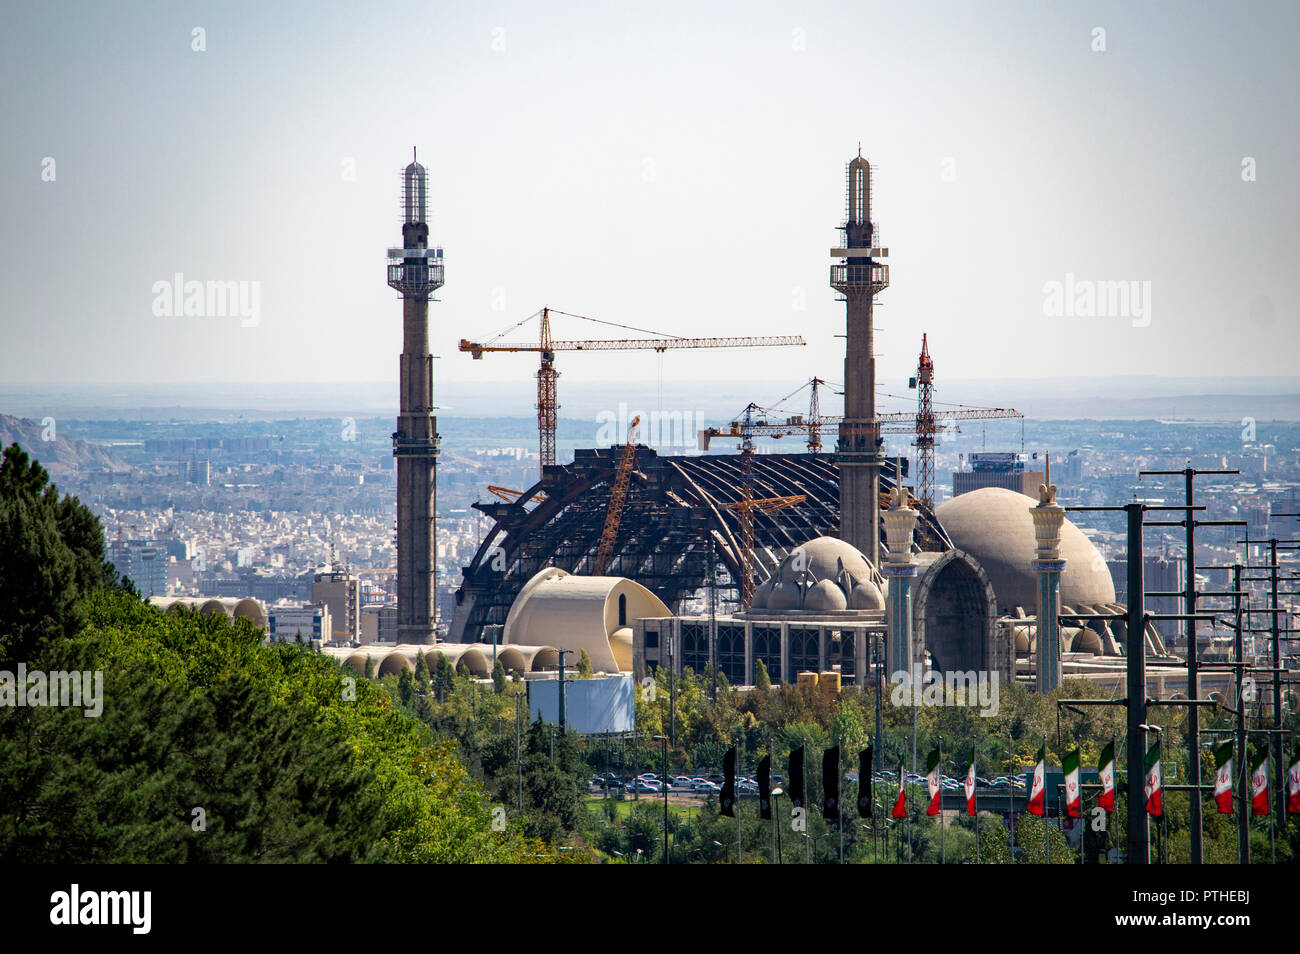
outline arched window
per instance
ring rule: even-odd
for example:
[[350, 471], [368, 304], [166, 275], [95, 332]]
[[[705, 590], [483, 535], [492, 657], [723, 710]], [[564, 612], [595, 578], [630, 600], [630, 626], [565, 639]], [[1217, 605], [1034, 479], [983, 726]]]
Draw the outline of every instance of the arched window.
[[620, 594], [618, 605], [618, 623], [619, 627], [623, 627], [627, 625], [627, 599], [626, 594]]

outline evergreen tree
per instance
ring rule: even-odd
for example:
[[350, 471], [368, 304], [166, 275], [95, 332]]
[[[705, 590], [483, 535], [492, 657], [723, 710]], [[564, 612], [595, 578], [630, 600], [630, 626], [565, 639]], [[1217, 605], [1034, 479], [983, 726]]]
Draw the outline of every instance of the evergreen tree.
[[506, 675], [504, 667], [499, 657], [495, 662], [493, 667], [492, 676], [495, 694], [500, 695], [504, 693], [506, 684]]
[[761, 658], [755, 660], [754, 670], [755, 672], [755, 688], [765, 692], [771, 688], [771, 682], [769, 672], [764, 662]]
[[591, 678], [595, 675], [592, 661], [586, 649], [582, 648], [580, 654], [577, 667], [578, 677], [584, 679]]

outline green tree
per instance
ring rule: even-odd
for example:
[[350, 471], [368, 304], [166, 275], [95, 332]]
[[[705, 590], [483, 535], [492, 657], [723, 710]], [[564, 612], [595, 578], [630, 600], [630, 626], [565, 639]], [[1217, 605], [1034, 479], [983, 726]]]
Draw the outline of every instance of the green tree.
[[424, 652], [417, 650], [414, 676], [417, 687], [420, 692], [427, 692], [430, 682], [430, 672]]
[[584, 679], [592, 678], [594, 675], [594, 670], [592, 661], [586, 649], [584, 647], [581, 651], [577, 666], [578, 677]]
[[8, 668], [19, 661], [32, 661], [43, 639], [72, 636], [84, 622], [81, 601], [118, 579], [113, 566], [106, 562], [102, 529], [95, 516], [74, 497], [60, 498], [45, 469], [14, 444], [4, 450], [0, 466], [0, 593], [0, 660]]
[[766, 692], [771, 689], [771, 682], [770, 675], [764, 662], [761, 658], [755, 660], [754, 670], [755, 674], [755, 688], [762, 692]]
[[495, 694], [500, 695], [505, 692], [506, 684], [506, 675], [504, 667], [499, 657], [494, 664], [492, 672], [492, 678]]

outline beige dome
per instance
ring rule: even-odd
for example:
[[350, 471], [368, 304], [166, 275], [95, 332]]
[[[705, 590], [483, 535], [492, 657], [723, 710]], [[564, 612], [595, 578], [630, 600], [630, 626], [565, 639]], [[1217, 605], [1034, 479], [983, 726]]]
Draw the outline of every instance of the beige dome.
[[631, 625], [636, 619], [669, 617], [672, 613], [650, 590], [635, 582], [621, 577], [572, 575], [559, 568], [549, 567], [538, 572], [521, 590], [510, 610], [504, 627], [502, 645], [546, 646], [567, 651], [566, 665], [575, 665], [580, 653], [585, 648], [596, 672], [622, 672], [631, 669]]
[[[973, 556], [985, 570], [992, 584], [1000, 611], [1011, 614], [1018, 605], [1032, 613], [1037, 603], [1036, 580], [1031, 565], [1036, 555], [1036, 543], [1030, 509], [1038, 503], [1035, 499], [1008, 489], [988, 487], [960, 495], [938, 506], [935, 515], [955, 546]], [[1067, 565], [1060, 579], [1060, 599], [1063, 604], [1086, 605], [1115, 602], [1114, 584], [1105, 561], [1093, 543], [1067, 518], [1062, 524], [1060, 552]]]
[[750, 606], [751, 610], [769, 613], [797, 612], [812, 613], [836, 613], [861, 610], [878, 611], [885, 607], [881, 587], [884, 582], [861, 552], [848, 543], [833, 537], [819, 537], [795, 548], [786, 555], [769, 579], [757, 587]]
[[807, 610], [818, 611], [842, 611], [848, 608], [848, 602], [842, 589], [829, 579], [823, 579], [811, 586], [805, 594], [803, 608]]
[[856, 610], [883, 610], [885, 605], [883, 595], [876, 585], [868, 581], [859, 583], [854, 586], [848, 602], [851, 609]]
[[779, 580], [794, 583], [804, 569], [816, 580], [828, 579], [839, 582], [841, 571], [859, 582], [869, 582], [875, 580], [876, 574], [865, 556], [850, 544], [837, 538], [822, 536], [809, 541], [791, 551], [782, 562], [777, 574]]

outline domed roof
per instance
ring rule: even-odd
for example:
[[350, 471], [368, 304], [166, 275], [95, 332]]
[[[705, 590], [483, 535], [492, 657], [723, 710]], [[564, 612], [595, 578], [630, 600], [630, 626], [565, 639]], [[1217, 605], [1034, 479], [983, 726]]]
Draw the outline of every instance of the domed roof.
[[883, 581], [860, 551], [840, 539], [829, 537], [818, 537], [790, 551], [770, 578], [756, 588], [749, 608], [754, 611], [773, 613], [792, 611], [808, 613], [835, 613], [847, 611], [878, 611], [884, 608], [881, 585]]
[[[1005, 488], [987, 487], [960, 495], [938, 506], [935, 515], [955, 547], [969, 553], [980, 563], [992, 583], [1000, 612], [1010, 615], [1018, 605], [1033, 613], [1037, 601], [1035, 575], [1030, 565], [1036, 556], [1036, 543], [1030, 509], [1038, 503], [1032, 498]], [[1060, 579], [1060, 602], [1071, 605], [1113, 603], [1115, 599], [1114, 584], [1105, 561], [1093, 543], [1067, 517], [1062, 524], [1060, 552], [1067, 565]]]
[[805, 570], [816, 580], [839, 580], [842, 571], [858, 582], [871, 582], [876, 576], [869, 562], [863, 554], [850, 544], [837, 538], [822, 536], [809, 541], [791, 551], [782, 562], [778, 572], [778, 579], [785, 582], [795, 582]]

